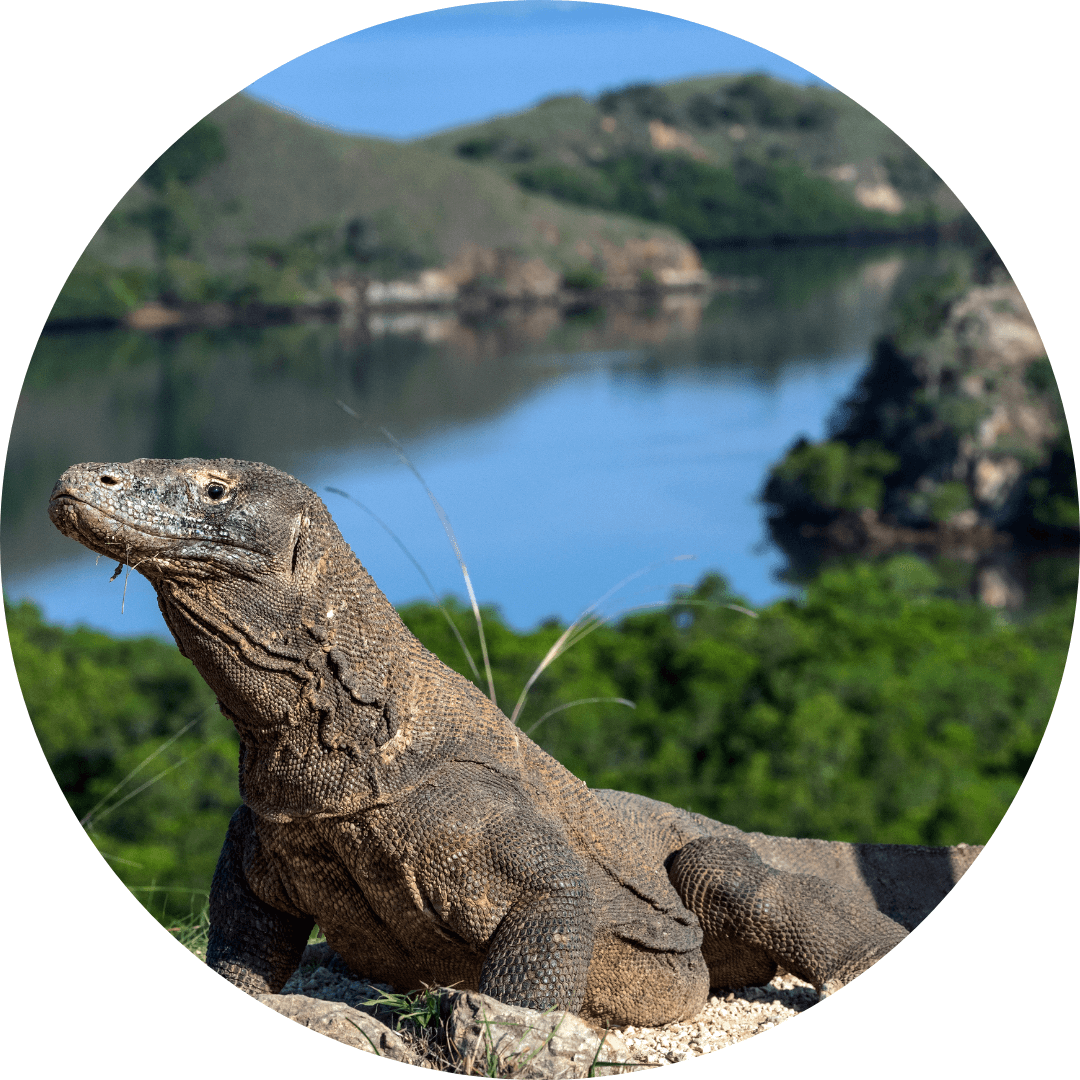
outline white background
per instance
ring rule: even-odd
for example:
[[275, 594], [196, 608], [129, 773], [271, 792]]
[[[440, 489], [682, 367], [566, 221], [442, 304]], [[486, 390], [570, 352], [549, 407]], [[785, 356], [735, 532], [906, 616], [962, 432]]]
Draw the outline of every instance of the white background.
[[[272, 0], [188, 0], [182, 4], [55, 2], [12, 9], [5, 18], [5, 243], [2, 292], [9, 343], [0, 375], [0, 433], [9, 431], [18, 390], [39, 331], [65, 276], [102, 219], [147, 165], [196, 120], [262, 74], [299, 54], [369, 24], [426, 10], [419, 3], [312, 0], [304, 6]], [[877, 6], [851, 0], [774, 0], [769, 4], [686, 1], [635, 5], [698, 21], [753, 41], [809, 69], [874, 112], [933, 166], [983, 226], [1015, 278], [1040, 328], [1076, 429], [1078, 384], [1072, 322], [1076, 274], [1075, 39], [1062, 3], [1032, 0], [1022, 6], [937, 0]], [[238, 993], [170, 940], [98, 857], [65, 804], [32, 734], [5, 643], [0, 649], [5, 731], [3, 761], [5, 967], [2, 1058], [12, 1075], [299, 1076], [339, 1069], [348, 1074], [403, 1070], [304, 1030]], [[793, 1022], [716, 1055], [672, 1067], [688, 1077], [718, 1070], [748, 1075], [784, 1067], [833, 1076], [1039, 1075], [1058, 1063], [1073, 1029], [1076, 897], [1072, 861], [1077, 679], [1074, 654], [1044, 741], [1028, 778], [988, 848], [956, 889], [910, 939], [852, 985]]]

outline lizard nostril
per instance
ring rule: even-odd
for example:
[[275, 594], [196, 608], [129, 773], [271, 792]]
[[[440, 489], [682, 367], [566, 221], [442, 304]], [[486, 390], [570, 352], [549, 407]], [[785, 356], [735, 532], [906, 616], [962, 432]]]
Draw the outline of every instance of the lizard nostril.
[[100, 476], [100, 482], [107, 486], [114, 486], [120, 483], [118, 479], [108, 474]]

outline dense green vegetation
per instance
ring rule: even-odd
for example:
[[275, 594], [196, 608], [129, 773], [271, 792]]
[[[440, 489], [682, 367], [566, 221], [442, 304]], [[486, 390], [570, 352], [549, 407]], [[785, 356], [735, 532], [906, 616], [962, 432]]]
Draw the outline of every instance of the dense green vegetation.
[[[749, 616], [718, 575], [708, 575], [669, 605], [598, 627], [553, 664], [537, 681], [521, 713], [520, 726], [590, 785], [631, 789], [747, 828], [786, 835], [933, 844], [986, 841], [1003, 814], [1031, 762], [1056, 695], [1070, 636], [1074, 597], [1061, 588], [1043, 613], [1013, 624], [985, 607], [948, 598], [941, 577], [912, 556], [828, 571], [811, 584], [802, 599], [778, 602]], [[202, 901], [236, 796], [236, 738], [193, 668], [173, 648], [155, 640], [113, 640], [99, 633], [46, 626], [31, 604], [7, 608], [12, 647], [27, 705], [47, 758], [68, 801], [118, 874], [161, 916], [174, 920]], [[500, 704], [509, 712], [528, 677], [563, 630], [552, 622], [529, 633], [515, 633], [489, 608], [484, 618]], [[469, 664], [436, 606], [416, 603], [401, 614], [424, 643], [464, 675]], [[476, 654], [476, 629], [461, 604], [447, 603]], [[551, 711], [582, 698], [624, 698], [636, 704], [592, 703]]]
[[[990, 248], [980, 260], [962, 261], [909, 287], [896, 306], [890, 331], [875, 344], [872, 360], [857, 386], [833, 411], [828, 438], [814, 444], [801, 437], [771, 469], [763, 489], [773, 539], [784, 549], [794, 578], [814, 574], [822, 562], [845, 553], [836, 526], [865, 510], [895, 526], [929, 533], [968, 519], [1010, 535], [1013, 549], [1025, 551], [1075, 548], [1080, 514], [1072, 445], [1050, 360], [1031, 353], [1021, 365], [995, 343], [1031, 327], [1027, 312]], [[979, 486], [980, 469], [1014, 469], [1001, 495]], [[997, 434], [986, 427], [991, 416], [1005, 417]], [[984, 328], [1000, 316], [1004, 321], [990, 334]], [[1026, 415], [1027, 427], [1012, 418]]]
[[878, 211], [866, 210], [852, 201], [829, 179], [812, 175], [796, 162], [739, 158], [732, 167], [721, 167], [683, 155], [640, 150], [625, 150], [583, 169], [555, 162], [526, 166], [515, 175], [524, 189], [585, 206], [624, 213], [673, 226], [702, 250], [736, 242], [839, 238], [854, 234], [887, 233], [925, 224], [921, 216], [896, 218]]
[[[959, 216], [960, 208], [931, 168], [866, 111], [829, 87], [793, 85], [761, 74], [738, 77], [715, 77], [660, 85], [638, 84], [601, 94], [594, 102], [575, 96], [553, 98], [528, 111], [430, 137], [426, 144], [486, 166], [516, 180], [525, 190], [545, 193], [562, 201], [625, 213], [674, 226], [704, 252], [726, 245], [831, 238], [932, 229]], [[879, 185], [888, 181], [905, 207], [899, 214], [863, 208], [855, 197], [857, 183]]]
[[[710, 128], [724, 122], [732, 122], [744, 125], [757, 124], [764, 128], [814, 130], [829, 129], [835, 121], [836, 111], [832, 99], [835, 95], [821, 87], [800, 88], [762, 74], [751, 74], [737, 80], [726, 87], [709, 93], [697, 92], [686, 101], [685, 110], [688, 118], [702, 128]], [[631, 88], [611, 97], [626, 96]], [[603, 108], [607, 104], [602, 98], [600, 103]]]
[[804, 438], [798, 441], [781, 462], [774, 467], [771, 476], [777, 483], [797, 485], [805, 488], [807, 497], [827, 510], [880, 509], [885, 491], [884, 478], [895, 472], [899, 464], [899, 458], [885, 450], [877, 443], [868, 440], [853, 447], [834, 439], [813, 445]]
[[229, 817], [239, 802], [236, 783], [238, 749], [232, 725], [218, 712], [213, 694], [177, 649], [155, 639], [119, 640], [85, 629], [67, 630], [45, 624], [32, 603], [6, 607], [12, 651], [26, 703], [48, 762], [70, 806], [110, 865], [152, 910], [174, 915], [201, 908]]

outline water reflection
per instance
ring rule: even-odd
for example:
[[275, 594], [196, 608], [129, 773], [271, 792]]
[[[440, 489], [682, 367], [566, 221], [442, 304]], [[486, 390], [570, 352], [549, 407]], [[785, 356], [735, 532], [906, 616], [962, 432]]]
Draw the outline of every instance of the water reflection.
[[[389, 452], [378, 429], [384, 425], [409, 447], [454, 518], [484, 599], [498, 601], [518, 625], [555, 613], [570, 618], [623, 572], [689, 544], [709, 567], [717, 565], [756, 600], [776, 593], [777, 555], [751, 549], [761, 541], [760, 510], [752, 501], [764, 472], [798, 433], [819, 434], [829, 409], [857, 377], [900, 279], [929, 270], [930, 254], [867, 253], [861, 262], [793, 298], [779, 296], [766, 280], [744, 275], [716, 295], [674, 294], [564, 312], [542, 305], [477, 312], [380, 312], [350, 323], [223, 329], [155, 335], [118, 331], [46, 336], [34, 355], [13, 426], [3, 497], [4, 584], [10, 596], [36, 596], [55, 620], [82, 618], [124, 633], [158, 626], [152, 612], [133, 616], [143, 603], [133, 578], [124, 620], [110, 594], [106, 612], [88, 585], [94, 562], [53, 529], [43, 511], [54, 480], [71, 462], [157, 456], [226, 456], [271, 462], [322, 490], [328, 482], [353, 491], [413, 542], [440, 589], [459, 589], [458, 574], [428, 506]], [[421, 594], [422, 586], [373, 538], [354, 539], [345, 511], [331, 504], [353, 545], [395, 602]], [[336, 405], [339, 400], [362, 419], [359, 424]]]

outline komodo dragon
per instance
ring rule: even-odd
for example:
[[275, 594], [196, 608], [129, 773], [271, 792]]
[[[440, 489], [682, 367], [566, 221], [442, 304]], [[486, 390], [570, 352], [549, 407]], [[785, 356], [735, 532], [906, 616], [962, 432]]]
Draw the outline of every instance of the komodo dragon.
[[943, 849], [903, 848], [899, 864], [881, 847], [784, 840], [750, 834], [641, 796], [589, 789], [518, 730], [475, 686], [421, 647], [346, 544], [321, 500], [299, 481], [262, 463], [192, 459], [73, 465], [55, 485], [48, 513], [58, 529], [95, 551], [139, 570], [155, 587], [163, 615], [182, 653], [196, 665], [239, 732], [241, 806], [231, 820], [211, 889], [208, 965], [247, 993], [278, 992], [297, 966], [314, 921], [354, 973], [406, 990], [424, 984], [475, 988], [505, 1002], [537, 1009], [565, 1008], [607, 1025], [656, 1025], [691, 1017], [703, 1008], [710, 988], [764, 984], [780, 965], [827, 993], [849, 981], [898, 944], [971, 860]]

